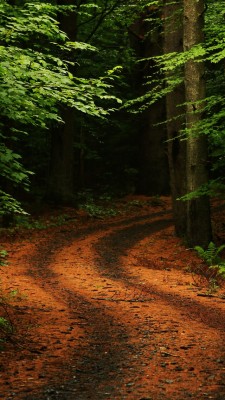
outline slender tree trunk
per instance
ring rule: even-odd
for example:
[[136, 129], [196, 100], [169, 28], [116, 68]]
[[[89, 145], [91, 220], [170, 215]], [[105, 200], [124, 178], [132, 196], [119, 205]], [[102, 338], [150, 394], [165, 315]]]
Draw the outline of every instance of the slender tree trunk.
[[68, 109], [62, 112], [62, 118], [64, 119], [65, 123], [58, 128], [52, 133], [51, 142], [51, 150], [50, 169], [48, 185], [47, 198], [59, 204], [70, 204], [73, 198], [74, 184], [74, 153], [73, 149], [74, 131], [74, 126], [75, 124], [73, 116], [73, 110]]
[[85, 186], [85, 149], [84, 151], [85, 145], [85, 133], [81, 124], [80, 131], [80, 142], [79, 161], [79, 180], [78, 178], [80, 188], [84, 188]]
[[[51, 154], [49, 174], [47, 193], [47, 198], [61, 204], [68, 204], [73, 201], [74, 191], [74, 148], [75, 122], [75, 110], [68, 108], [61, 111], [61, 116], [64, 122], [51, 134]], [[71, 12], [67, 15], [60, 15], [59, 19], [60, 27], [68, 36], [71, 41], [75, 41], [77, 34], [77, 17], [76, 12]], [[59, 0], [57, 4], [64, 5], [74, 5], [74, 0]]]
[[[152, 105], [142, 114], [140, 124], [140, 170], [137, 188], [137, 192], [151, 195], [169, 194], [169, 177], [166, 142], [166, 127], [158, 124], [165, 118], [165, 99], [159, 99], [156, 103]], [[135, 50], [138, 57], [143, 58], [147, 58], [161, 55], [163, 51], [163, 45], [161, 27], [153, 29], [151, 22], [144, 21], [147, 15], [142, 15], [130, 28], [131, 45]], [[142, 86], [146, 80], [146, 76], [154, 72], [159, 73], [158, 68], [153, 60], [146, 62], [145, 66], [141, 65], [136, 72], [135, 79], [137, 83], [138, 91], [138, 95], [143, 95], [147, 89]], [[155, 9], [151, 10], [149, 7], [149, 16], [153, 18], [157, 18]]]
[[[207, 166], [206, 168], [207, 158], [207, 146], [206, 137], [202, 135], [198, 135], [196, 128], [202, 117], [202, 110], [203, 106], [201, 102], [205, 97], [204, 66], [203, 62], [193, 60], [189, 60], [185, 66], [185, 90], [187, 106], [186, 107], [186, 126], [188, 130], [187, 151], [186, 169], [187, 177], [187, 192], [195, 191], [203, 184], [207, 183], [208, 179]], [[210, 210], [209, 199], [206, 195], [201, 197], [187, 202], [187, 240], [190, 246], [197, 245], [207, 246], [211, 238]], [[184, 0], [184, 51], [190, 50], [193, 46], [203, 42], [204, 38], [203, 29], [204, 0]]]
[[[170, 183], [176, 234], [181, 237], [186, 235], [186, 212], [187, 202], [176, 200], [185, 194], [186, 194], [186, 141], [180, 139], [180, 133], [185, 124], [184, 110], [184, 106], [180, 106], [185, 103], [185, 95], [184, 84], [181, 84], [166, 96], [166, 102], [167, 124], [168, 148], [168, 154], [170, 177]], [[175, 52], [179, 53], [183, 51], [183, 32], [182, 9], [182, 1], [178, 0], [173, 2], [170, 0], [164, 0], [164, 54]], [[166, 77], [170, 78], [169, 72]]]

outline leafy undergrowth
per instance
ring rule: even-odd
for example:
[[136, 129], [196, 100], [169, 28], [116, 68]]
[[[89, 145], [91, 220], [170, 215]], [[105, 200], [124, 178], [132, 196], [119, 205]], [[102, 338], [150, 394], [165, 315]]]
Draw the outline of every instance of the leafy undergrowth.
[[[8, 304], [0, 300], [0, 338], [1, 342], [0, 375], [0, 399], [46, 400], [89, 400], [139, 400], [143, 399], [160, 400], [212, 399], [217, 400], [225, 399], [225, 369], [224, 346], [225, 306], [223, 280], [214, 285], [211, 274], [215, 272], [199, 257], [194, 249], [187, 249], [182, 241], [175, 237], [171, 213], [170, 199], [130, 196], [115, 202], [99, 202], [95, 207], [77, 210], [69, 208], [53, 210], [45, 209], [38, 218], [34, 218], [17, 228], [2, 232], [1, 248], [8, 252], [8, 265], [1, 268], [1, 290], [14, 298]], [[213, 216], [215, 247], [219, 248], [225, 241], [225, 212], [223, 206], [215, 202]], [[222, 259], [224, 250], [219, 252]]]

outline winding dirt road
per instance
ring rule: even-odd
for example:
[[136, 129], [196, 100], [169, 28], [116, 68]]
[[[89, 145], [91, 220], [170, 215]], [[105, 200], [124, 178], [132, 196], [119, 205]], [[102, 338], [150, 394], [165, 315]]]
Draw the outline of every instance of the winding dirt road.
[[141, 208], [133, 207], [129, 213], [104, 220], [73, 220], [65, 225], [8, 239], [3, 243], [10, 253], [10, 265], [2, 271], [2, 286], [8, 291], [17, 289], [21, 295], [9, 311], [17, 328], [14, 341], [3, 346], [0, 361], [0, 399], [33, 400], [183, 400], [190, 399], [201, 400], [208, 399], [225, 400], [225, 299], [217, 295], [213, 297], [199, 296], [199, 291], [186, 267], [198, 261], [194, 254], [186, 249], [174, 235], [171, 215], [167, 200], [160, 206], [154, 207], [145, 202]]

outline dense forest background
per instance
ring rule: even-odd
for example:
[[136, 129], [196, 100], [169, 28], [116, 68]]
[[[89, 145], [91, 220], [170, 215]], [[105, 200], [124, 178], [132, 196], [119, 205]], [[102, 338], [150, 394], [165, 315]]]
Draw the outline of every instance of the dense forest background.
[[0, 111], [0, 213], [3, 225], [9, 224], [13, 217], [30, 211], [30, 204], [37, 205], [44, 202], [75, 206], [81, 201], [87, 201], [88, 196], [121, 196], [131, 193], [154, 195], [172, 195], [175, 226], [177, 234], [185, 237], [190, 245], [199, 244], [205, 246], [211, 241], [210, 196], [223, 196], [224, 190], [223, 178], [225, 165], [224, 121], [225, 117], [225, 82], [224, 71], [225, 49], [225, 12], [221, 2], [209, 0], [159, 1], [135, 0], [68, 0], [50, 1], [2, 0], [0, 7], [0, 84], [1, 88]]

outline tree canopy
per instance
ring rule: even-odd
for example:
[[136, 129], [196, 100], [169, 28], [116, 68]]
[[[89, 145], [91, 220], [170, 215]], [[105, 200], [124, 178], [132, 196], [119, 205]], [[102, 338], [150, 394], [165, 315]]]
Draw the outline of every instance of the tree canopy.
[[74, 54], [78, 51], [96, 52], [98, 50], [87, 43], [71, 42], [64, 32], [60, 30], [59, 23], [57, 19], [58, 13], [70, 13], [70, 7], [58, 6], [43, 2], [19, 2], [13, 5], [8, 4], [11, 2], [4, 1], [0, 6], [0, 32], [1, 36], [0, 57], [1, 61], [0, 72], [1, 98], [0, 102], [1, 118], [1, 152], [0, 171], [2, 179], [1, 202], [1, 213], [15, 211], [23, 212], [18, 203], [7, 190], [10, 181], [13, 186], [21, 185], [27, 190], [31, 172], [25, 169], [21, 162], [21, 155], [14, 150], [22, 136], [29, 135], [30, 130], [34, 128], [36, 133], [44, 129], [48, 129], [52, 122], [63, 123], [60, 113], [60, 107], [71, 107], [85, 114], [103, 118], [110, 112], [109, 101], [120, 100], [110, 93], [115, 73], [114, 69], [105, 72], [104, 76], [82, 78], [71, 73], [71, 67], [77, 63]]

